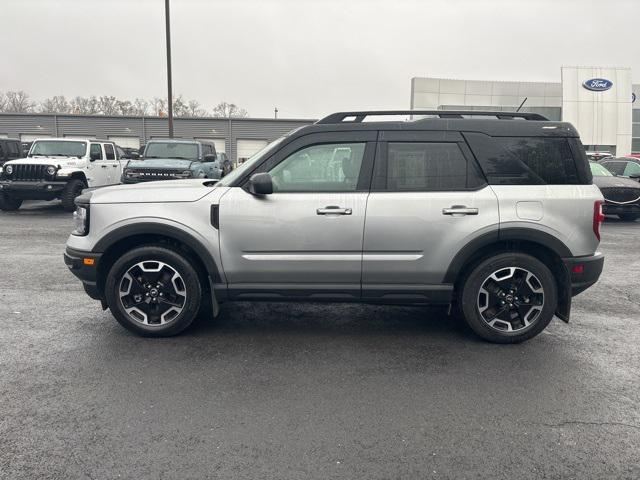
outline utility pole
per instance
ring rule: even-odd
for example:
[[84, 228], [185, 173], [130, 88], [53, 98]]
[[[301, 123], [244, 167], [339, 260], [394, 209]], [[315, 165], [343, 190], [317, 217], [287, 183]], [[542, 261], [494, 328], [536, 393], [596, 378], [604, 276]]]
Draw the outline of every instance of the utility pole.
[[168, 108], [168, 120], [169, 138], [173, 138], [174, 135], [173, 122], [172, 87], [171, 53], [170, 24], [170, 0], [165, 0], [165, 10], [166, 32], [166, 43], [167, 65], [168, 100], [167, 104]]
[[278, 117], [277, 118], [278, 113], [278, 109], [276, 106], [274, 109], [274, 118], [277, 119]]

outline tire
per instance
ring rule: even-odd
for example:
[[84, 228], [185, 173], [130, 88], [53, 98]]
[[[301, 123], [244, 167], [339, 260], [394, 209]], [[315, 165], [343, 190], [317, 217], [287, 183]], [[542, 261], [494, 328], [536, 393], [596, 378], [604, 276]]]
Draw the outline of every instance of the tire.
[[632, 222], [640, 218], [640, 215], [638, 214], [633, 214], [628, 213], [624, 214], [618, 214], [619, 218], [624, 221], [627, 221]]
[[476, 334], [485, 340], [495, 343], [517, 343], [531, 339], [544, 330], [553, 318], [557, 305], [557, 286], [554, 276], [548, 267], [538, 259], [526, 254], [513, 252], [495, 255], [482, 261], [471, 270], [464, 282], [460, 298], [460, 303], [465, 321]]
[[23, 200], [14, 198], [5, 192], [0, 192], [0, 210], [5, 211], [15, 211], [19, 209], [23, 202]]
[[127, 329], [142, 336], [155, 337], [163, 337], [177, 335], [191, 325], [199, 312], [203, 295], [203, 291], [198, 274], [186, 256], [163, 246], [149, 245], [136, 248], [120, 257], [112, 266], [106, 278], [105, 291], [106, 300], [110, 310], [118, 322]]
[[73, 212], [76, 208], [74, 201], [76, 197], [80, 195], [82, 191], [86, 187], [85, 183], [81, 180], [77, 179], [71, 179], [66, 185], [61, 197], [63, 209], [68, 212]]

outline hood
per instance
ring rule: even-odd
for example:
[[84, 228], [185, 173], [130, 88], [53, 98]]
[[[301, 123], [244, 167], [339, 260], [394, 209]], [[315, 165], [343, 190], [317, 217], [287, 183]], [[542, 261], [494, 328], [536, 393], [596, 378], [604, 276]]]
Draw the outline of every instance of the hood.
[[194, 180], [169, 180], [128, 185], [120, 185], [90, 190], [91, 195], [90, 204], [131, 203], [150, 203], [191, 202], [199, 200], [213, 191], [215, 187], [216, 180], [192, 179]]
[[628, 178], [617, 176], [597, 176], [593, 175], [593, 184], [597, 185], [600, 188], [622, 187], [629, 188], [636, 188], [640, 191], [640, 182]]
[[41, 156], [31, 157], [12, 160], [8, 161], [4, 165], [16, 164], [43, 165], [53, 165], [60, 166], [61, 168], [81, 166], [85, 166], [87, 162], [86, 158], [70, 157], [65, 157], [55, 156], [53, 157]]
[[189, 169], [194, 162], [193, 160], [188, 160], [164, 158], [152, 158], [154, 159], [134, 160], [129, 160], [126, 166], [127, 168], [146, 169]]

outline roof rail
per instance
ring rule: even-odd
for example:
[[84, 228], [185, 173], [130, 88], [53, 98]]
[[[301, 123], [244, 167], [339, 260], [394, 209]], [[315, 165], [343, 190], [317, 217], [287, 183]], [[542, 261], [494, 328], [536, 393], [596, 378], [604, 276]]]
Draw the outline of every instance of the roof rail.
[[412, 115], [433, 115], [441, 118], [458, 119], [470, 116], [488, 117], [494, 117], [497, 119], [509, 119], [520, 118], [526, 120], [531, 120], [548, 121], [548, 118], [536, 113], [513, 112], [477, 111], [458, 111], [436, 110], [392, 110], [388, 111], [363, 111], [339, 112], [331, 114], [317, 121], [318, 124], [330, 124], [347, 122], [356, 123], [362, 123], [366, 117], [373, 116], [389, 116]]

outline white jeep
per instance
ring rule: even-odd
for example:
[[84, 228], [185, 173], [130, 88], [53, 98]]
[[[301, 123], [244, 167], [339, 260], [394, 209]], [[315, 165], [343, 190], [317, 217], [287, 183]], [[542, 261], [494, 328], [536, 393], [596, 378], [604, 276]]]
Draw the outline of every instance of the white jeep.
[[61, 199], [63, 208], [67, 211], [73, 211], [75, 207], [74, 201], [84, 188], [106, 186], [120, 183], [122, 168], [118, 152], [120, 150], [113, 142], [100, 140], [52, 138], [35, 140], [26, 158], [9, 161], [4, 164], [0, 178], [0, 209], [5, 211], [18, 210], [24, 200], [48, 200]]

